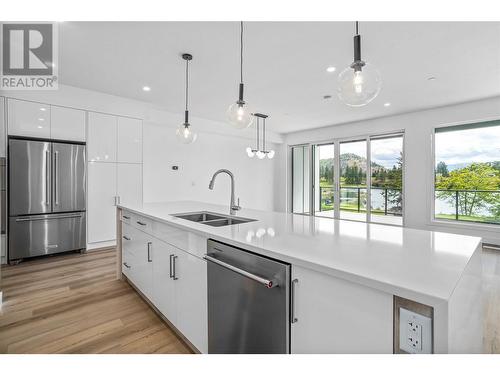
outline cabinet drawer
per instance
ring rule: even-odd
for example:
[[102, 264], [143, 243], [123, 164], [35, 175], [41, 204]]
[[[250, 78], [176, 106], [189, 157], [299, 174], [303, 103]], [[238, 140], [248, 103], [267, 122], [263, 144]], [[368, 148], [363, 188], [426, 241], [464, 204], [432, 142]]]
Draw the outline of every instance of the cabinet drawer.
[[122, 223], [124, 223], [131, 224], [133, 215], [130, 212], [126, 211], [122, 211], [121, 218]]
[[151, 234], [153, 233], [152, 226], [153, 228], [153, 222], [151, 219], [138, 215], [132, 215], [131, 217], [132, 225], [136, 228], [144, 232]]
[[206, 253], [207, 238], [193, 233], [183, 229], [180, 229], [170, 225], [154, 221], [153, 224], [153, 235], [158, 238], [164, 241], [197, 257], [202, 258]]
[[124, 249], [122, 251], [122, 273], [129, 279], [133, 282], [134, 281], [133, 272], [132, 268], [134, 263], [133, 256], [130, 252]]

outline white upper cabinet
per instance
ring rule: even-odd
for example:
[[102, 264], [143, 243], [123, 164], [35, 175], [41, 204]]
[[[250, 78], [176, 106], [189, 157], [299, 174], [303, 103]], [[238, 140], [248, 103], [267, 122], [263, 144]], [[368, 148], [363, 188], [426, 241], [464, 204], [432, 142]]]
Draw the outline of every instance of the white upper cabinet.
[[50, 139], [51, 133], [50, 127], [51, 117], [51, 109], [49, 105], [12, 99], [8, 99], [8, 134], [11, 135], [31, 137]]
[[115, 116], [92, 112], [88, 112], [88, 130], [87, 147], [88, 159], [91, 163], [93, 161], [104, 162], [116, 162], [117, 119]]
[[140, 120], [123, 117], [117, 117], [117, 161], [125, 163], [142, 163], [142, 121]]
[[131, 205], [142, 203], [142, 164], [125, 164], [117, 163], [117, 194], [120, 204], [133, 204]]
[[85, 111], [70, 108], [55, 106], [51, 106], [51, 138], [61, 140], [76, 141], [85, 142], [86, 138], [85, 123]]

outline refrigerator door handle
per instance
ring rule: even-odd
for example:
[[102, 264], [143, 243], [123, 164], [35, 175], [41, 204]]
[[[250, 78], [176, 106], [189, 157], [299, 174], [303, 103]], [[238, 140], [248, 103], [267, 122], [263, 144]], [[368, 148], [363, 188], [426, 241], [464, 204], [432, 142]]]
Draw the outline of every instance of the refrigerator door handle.
[[45, 203], [47, 206], [50, 205], [50, 173], [49, 169], [50, 161], [50, 151], [46, 149], [45, 154]]
[[74, 218], [78, 218], [83, 216], [83, 212], [78, 214], [58, 215], [53, 215], [49, 216], [45, 215], [39, 216], [31, 216], [16, 218], [15, 220], [16, 222], [37, 221], [43, 220], [60, 219]]
[[54, 191], [55, 201], [55, 205], [59, 205], [59, 193], [58, 189], [59, 171], [58, 164], [59, 162], [58, 157], [59, 151], [55, 151], [54, 154]]

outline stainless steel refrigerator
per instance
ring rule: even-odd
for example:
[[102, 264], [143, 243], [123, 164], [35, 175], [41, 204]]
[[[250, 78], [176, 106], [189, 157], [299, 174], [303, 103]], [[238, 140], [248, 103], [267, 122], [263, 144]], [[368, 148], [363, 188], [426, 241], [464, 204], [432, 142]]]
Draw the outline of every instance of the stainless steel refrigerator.
[[8, 180], [9, 203], [8, 250], [9, 261], [74, 250], [84, 249], [86, 245], [86, 178], [85, 145], [81, 144], [52, 142], [22, 139], [9, 139]]

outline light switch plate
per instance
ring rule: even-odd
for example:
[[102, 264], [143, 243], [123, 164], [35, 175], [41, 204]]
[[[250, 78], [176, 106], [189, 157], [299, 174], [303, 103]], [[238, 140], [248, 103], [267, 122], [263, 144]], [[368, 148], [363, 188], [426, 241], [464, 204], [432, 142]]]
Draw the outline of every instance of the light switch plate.
[[399, 346], [402, 351], [413, 354], [432, 354], [432, 319], [401, 307], [399, 309]]

